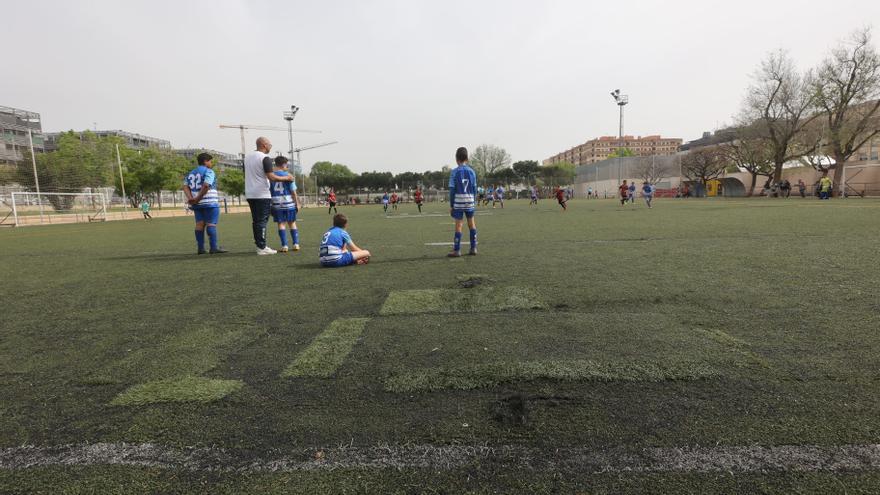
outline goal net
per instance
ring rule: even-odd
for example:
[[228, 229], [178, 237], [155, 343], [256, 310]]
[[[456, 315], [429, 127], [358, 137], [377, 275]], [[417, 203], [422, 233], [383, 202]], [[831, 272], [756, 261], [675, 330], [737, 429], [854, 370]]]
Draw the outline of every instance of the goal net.
[[107, 199], [105, 195], [100, 193], [51, 193], [13, 192], [9, 199], [5, 201], [12, 211], [0, 214], [0, 224], [19, 226], [30, 225], [68, 223], [82, 223], [107, 220]]

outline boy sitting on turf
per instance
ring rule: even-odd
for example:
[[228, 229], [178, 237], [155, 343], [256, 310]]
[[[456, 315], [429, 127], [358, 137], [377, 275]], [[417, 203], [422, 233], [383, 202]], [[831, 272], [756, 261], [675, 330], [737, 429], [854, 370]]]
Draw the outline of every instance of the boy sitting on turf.
[[[280, 251], [285, 253], [289, 252], [287, 231], [290, 231], [293, 243], [293, 251], [300, 251], [298, 228], [296, 222], [297, 213], [300, 206], [295, 182], [281, 182], [271, 181], [270, 188], [272, 204], [271, 211], [274, 220], [278, 226], [278, 232], [282, 247]], [[290, 175], [288, 169], [288, 158], [279, 156], [274, 159], [275, 164], [273, 172], [276, 176], [283, 177]]]
[[477, 255], [477, 232], [474, 215], [475, 214], [476, 176], [474, 171], [468, 164], [468, 153], [466, 148], [460, 147], [456, 152], [457, 168], [450, 173], [449, 190], [450, 212], [455, 221], [454, 247], [452, 252], [447, 255], [451, 257], [461, 257], [460, 249], [463, 220], [466, 216], [470, 232], [470, 255]]
[[333, 227], [323, 235], [322, 242], [320, 249], [320, 262], [323, 267], [341, 267], [353, 264], [367, 264], [371, 255], [369, 251], [360, 249], [357, 245], [354, 244], [349, 234], [345, 229], [348, 223], [346, 215], [338, 214], [333, 217]]

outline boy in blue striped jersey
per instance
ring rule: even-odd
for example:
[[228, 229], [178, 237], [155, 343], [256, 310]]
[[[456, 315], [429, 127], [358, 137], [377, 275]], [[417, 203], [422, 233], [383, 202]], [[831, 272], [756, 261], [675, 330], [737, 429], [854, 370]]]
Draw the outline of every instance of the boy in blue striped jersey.
[[454, 248], [448, 257], [461, 257], [460, 249], [463, 220], [466, 216], [470, 234], [470, 250], [469, 255], [477, 255], [477, 231], [474, 218], [476, 194], [476, 175], [474, 171], [468, 164], [468, 153], [466, 148], [460, 147], [456, 152], [457, 168], [453, 170], [450, 176], [449, 189], [450, 212], [455, 221]]
[[371, 255], [369, 251], [360, 248], [353, 242], [349, 233], [345, 230], [348, 224], [347, 217], [342, 214], [336, 214], [333, 218], [333, 227], [323, 235], [319, 253], [319, 260], [322, 267], [342, 267], [354, 264], [362, 265], [368, 263]]
[[[296, 222], [297, 214], [300, 204], [297, 193], [297, 187], [295, 182], [284, 182], [270, 181], [270, 190], [272, 203], [271, 212], [274, 220], [278, 226], [278, 232], [281, 243], [280, 252], [285, 253], [289, 252], [287, 231], [290, 231], [294, 251], [300, 251], [298, 228]], [[275, 158], [275, 165], [273, 171], [276, 176], [283, 177], [290, 175], [288, 168], [288, 158], [279, 156]]]
[[210, 254], [217, 254], [227, 252], [218, 246], [218, 237], [216, 228], [220, 214], [220, 209], [216, 175], [213, 170], [213, 157], [207, 153], [200, 153], [197, 157], [198, 166], [189, 172], [184, 179], [183, 191], [194, 214], [196, 223], [195, 234], [199, 256], [206, 253], [204, 243], [206, 230], [210, 243]]

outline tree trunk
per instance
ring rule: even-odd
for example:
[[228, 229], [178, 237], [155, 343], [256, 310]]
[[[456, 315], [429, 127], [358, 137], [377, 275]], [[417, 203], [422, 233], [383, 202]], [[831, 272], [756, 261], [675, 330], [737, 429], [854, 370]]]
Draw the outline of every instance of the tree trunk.
[[747, 193], [747, 197], [751, 197], [753, 196], [756, 185], [757, 178], [758, 174], [756, 173], [751, 173], [751, 185]]
[[842, 197], [845, 192], [845, 184], [842, 183], [844, 175], [845, 159], [836, 152], [834, 157], [836, 164], [833, 176], [833, 197]]
[[773, 179], [773, 183], [778, 183], [781, 181], [783, 169], [784, 162], [777, 162], [774, 166]]

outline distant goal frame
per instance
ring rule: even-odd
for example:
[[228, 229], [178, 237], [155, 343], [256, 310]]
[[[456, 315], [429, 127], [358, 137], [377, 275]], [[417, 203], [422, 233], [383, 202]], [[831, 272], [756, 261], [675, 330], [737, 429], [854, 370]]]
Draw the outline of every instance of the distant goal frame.
[[[68, 193], [22, 192], [11, 192], [10, 199], [11, 212], [0, 218], [0, 226], [8, 226], [17, 227], [33, 225], [44, 225], [56, 223], [82, 223], [103, 222], [108, 220], [107, 199], [105, 194], [94, 192]], [[86, 199], [95, 198], [91, 203], [95, 207], [75, 209], [68, 212], [55, 210], [50, 204], [46, 212], [46, 197], [73, 197], [75, 202], [79, 198]], [[39, 222], [24, 222], [21, 210], [23, 206], [33, 207], [34, 202], [23, 201], [19, 198], [35, 198], [39, 211]], [[64, 219], [60, 222], [52, 221], [53, 217]], [[28, 216], [38, 216], [34, 214]]]

